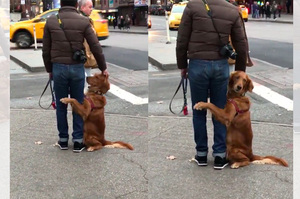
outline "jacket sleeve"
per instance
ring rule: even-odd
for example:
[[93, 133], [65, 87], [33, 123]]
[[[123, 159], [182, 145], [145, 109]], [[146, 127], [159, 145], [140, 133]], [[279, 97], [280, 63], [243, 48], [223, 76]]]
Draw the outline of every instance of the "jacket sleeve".
[[90, 24], [89, 24], [85, 30], [84, 35], [85, 38], [90, 48], [90, 49], [94, 56], [97, 62], [99, 69], [102, 71], [106, 70], [107, 67], [106, 64], [105, 58], [103, 53], [102, 48], [99, 42], [97, 37], [94, 32]]
[[192, 19], [191, 12], [189, 6], [190, 4], [188, 3], [183, 13], [180, 25], [179, 26], [177, 40], [176, 51], [177, 65], [179, 69], [183, 69], [187, 68], [187, 59], [188, 47], [191, 33], [192, 29]]
[[243, 26], [243, 24], [239, 15], [237, 15], [237, 18], [234, 24], [233, 25], [231, 35], [232, 43], [235, 49], [237, 54], [235, 66], [235, 70], [238, 71], [245, 71], [246, 69], [247, 56], [247, 52], [248, 46], [245, 32]]
[[42, 55], [45, 67], [47, 72], [50, 73], [52, 72], [52, 68], [51, 55], [51, 36], [50, 32], [48, 28], [48, 23], [46, 22], [44, 29], [43, 44], [42, 51]]

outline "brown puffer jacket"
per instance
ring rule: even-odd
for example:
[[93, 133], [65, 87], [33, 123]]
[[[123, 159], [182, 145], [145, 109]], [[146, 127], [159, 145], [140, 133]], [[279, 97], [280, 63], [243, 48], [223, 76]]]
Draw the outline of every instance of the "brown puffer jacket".
[[208, 5], [209, 5], [216, 28], [214, 27], [211, 19], [208, 15], [202, 0], [190, 0], [185, 9], [182, 17], [178, 32], [176, 51], [178, 69], [182, 69], [187, 68], [187, 59], [193, 59], [214, 60], [225, 59], [219, 53], [221, 46], [218, 34], [217, 34], [216, 30], [217, 29], [220, 34], [222, 42], [222, 44], [227, 44], [229, 40], [229, 35], [231, 35], [232, 42], [238, 55], [237, 54], [235, 69], [245, 71], [246, 67], [247, 53], [247, 44], [242, 22], [240, 18], [238, 9], [234, 6], [224, 0], [207, 0]]
[[[54, 15], [49, 17], [47, 21], [44, 29], [43, 44], [43, 58], [46, 70], [48, 73], [52, 72], [52, 63], [71, 64], [78, 64], [79, 62], [73, 60], [72, 58], [74, 50], [79, 50], [84, 49], [83, 44], [85, 37], [93, 54], [97, 62], [99, 69], [103, 72], [106, 68], [106, 64], [104, 55], [103, 55], [101, 46], [91, 26], [88, 18], [80, 15], [75, 7], [65, 6], [59, 9], [59, 17], [63, 23], [64, 32], [60, 27], [57, 17]], [[69, 42], [69, 41], [72, 43], [72, 49]]]

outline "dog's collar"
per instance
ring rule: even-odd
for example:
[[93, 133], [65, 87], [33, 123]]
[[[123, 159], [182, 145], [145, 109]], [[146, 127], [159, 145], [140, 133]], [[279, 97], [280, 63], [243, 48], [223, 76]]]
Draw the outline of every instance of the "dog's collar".
[[96, 107], [91, 98], [87, 96], [85, 96], [85, 99], [89, 102], [91, 106], [91, 110], [95, 109], [99, 109], [101, 107]]
[[249, 110], [240, 110], [238, 107], [237, 103], [232, 99], [228, 99], [228, 102], [232, 103], [234, 105], [236, 112], [235, 116], [238, 116], [236, 115], [241, 114], [246, 112]]
[[104, 93], [99, 90], [95, 90], [91, 88], [93, 87], [89, 87], [88, 90], [88, 92], [92, 92], [99, 95], [103, 95]]

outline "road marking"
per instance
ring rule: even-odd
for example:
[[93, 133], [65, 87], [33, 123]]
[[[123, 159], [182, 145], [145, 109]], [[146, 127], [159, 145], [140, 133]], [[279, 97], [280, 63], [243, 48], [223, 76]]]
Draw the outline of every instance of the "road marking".
[[253, 82], [254, 86], [253, 92], [271, 102], [274, 104], [278, 105], [283, 108], [284, 108], [289, 111], [293, 111], [293, 101], [290, 99], [284, 96], [279, 94], [276, 92], [271, 90], [271, 89], [264, 86], [255, 82]]
[[109, 92], [118, 97], [125, 100], [126, 101], [132, 103], [134, 105], [138, 105], [147, 104], [148, 102], [148, 98], [142, 98], [134, 95], [126, 91], [115, 85], [112, 84], [111, 83]]

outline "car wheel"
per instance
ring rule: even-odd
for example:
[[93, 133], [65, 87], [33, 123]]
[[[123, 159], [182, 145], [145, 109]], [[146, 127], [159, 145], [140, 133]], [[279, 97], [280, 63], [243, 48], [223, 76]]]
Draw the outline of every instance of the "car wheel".
[[244, 21], [247, 22], [248, 20], [248, 18], [245, 18]]
[[32, 39], [30, 34], [26, 32], [19, 32], [21, 33], [17, 33], [16, 38], [16, 45], [20, 48], [28, 48], [30, 47], [32, 43]]

